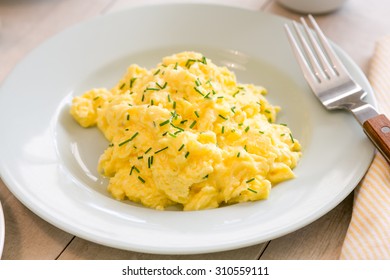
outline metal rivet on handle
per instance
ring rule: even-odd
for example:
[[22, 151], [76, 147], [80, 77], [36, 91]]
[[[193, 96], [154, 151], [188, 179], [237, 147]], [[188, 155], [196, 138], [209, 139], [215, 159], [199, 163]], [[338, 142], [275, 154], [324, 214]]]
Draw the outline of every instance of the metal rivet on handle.
[[389, 133], [390, 131], [390, 127], [386, 126], [385, 126], [381, 128], [381, 131], [384, 133]]

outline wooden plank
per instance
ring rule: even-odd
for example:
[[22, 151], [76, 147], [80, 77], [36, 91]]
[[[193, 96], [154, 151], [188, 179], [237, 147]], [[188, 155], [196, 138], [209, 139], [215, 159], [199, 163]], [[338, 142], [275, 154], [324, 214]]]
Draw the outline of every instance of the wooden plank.
[[231, 259], [250, 260], [257, 259], [266, 246], [266, 243], [261, 244], [241, 249], [206, 254], [184, 255], [171, 255], [149, 254], [115, 249], [93, 243], [76, 237], [61, 255], [59, 259], [64, 260], [74, 259], [79, 260], [157, 260], [195, 260], [202, 259], [206, 260], [217, 259]]
[[60, 230], [46, 222], [34, 214], [18, 201], [6, 188], [3, 183], [0, 183], [0, 199], [2, 202], [6, 227], [5, 228], [5, 242], [2, 257], [2, 259], [7, 260], [36, 259], [55, 259], [63, 249], [71, 240], [73, 236]]
[[340, 204], [326, 215], [309, 225], [297, 231], [283, 237], [271, 241], [264, 252], [261, 256], [260, 260], [308, 260], [312, 259], [321, 260], [333, 260], [338, 259], [348, 226], [351, 217], [353, 201], [353, 195], [351, 194]]
[[63, 0], [51, 1], [35, 1], [23, 0], [15, 1], [10, 0], [6, 1], [0, 1], [1, 34], [0, 47], [0, 81], [2, 81], [15, 65], [19, 61], [30, 51], [48, 38], [73, 25], [102, 13], [113, 0], [94, 0], [83, 1], [71, 0], [67, 1]]
[[[15, 1], [0, 1], [0, 14], [1, 24], [0, 33], [1, 37], [0, 44], [0, 81], [2, 81], [15, 65], [19, 61], [31, 50], [37, 46], [47, 38], [80, 21], [100, 14], [113, 0], [97, 0], [81, 1], [73, 0], [67, 1], [63, 0], [55, 1], [35, 1], [23, 0]], [[0, 179], [0, 196], [3, 206], [6, 224], [5, 243], [2, 259], [55, 259], [71, 240], [73, 236], [49, 224], [24, 207], [9, 191]]]

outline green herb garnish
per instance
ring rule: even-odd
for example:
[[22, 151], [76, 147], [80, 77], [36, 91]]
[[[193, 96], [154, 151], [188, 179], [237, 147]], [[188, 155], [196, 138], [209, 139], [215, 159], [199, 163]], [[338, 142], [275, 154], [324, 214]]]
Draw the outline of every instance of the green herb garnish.
[[248, 188], [246, 189], [254, 193], [256, 193], [258, 192], [250, 188]]
[[255, 178], [252, 178], [248, 180], [247, 179], [246, 183], [249, 183], [255, 180]]
[[137, 131], [132, 137], [120, 143], [119, 142], [119, 146], [121, 146], [133, 140], [139, 133]]
[[138, 176], [138, 179], [143, 183], [145, 183], [145, 181], [142, 177]]
[[157, 154], [169, 148], [168, 147], [168, 146], [165, 147], [155, 152], [155, 154]]
[[171, 121], [169, 119], [159, 124], [160, 127], [165, 125], [169, 123]]
[[190, 126], [191, 129], [194, 127], [197, 122], [195, 119]]

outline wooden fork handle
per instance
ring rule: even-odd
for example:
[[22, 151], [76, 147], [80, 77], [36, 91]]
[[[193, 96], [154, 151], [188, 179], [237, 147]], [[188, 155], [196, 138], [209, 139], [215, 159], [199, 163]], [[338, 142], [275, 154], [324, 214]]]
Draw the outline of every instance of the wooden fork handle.
[[390, 121], [385, 115], [381, 114], [369, 119], [363, 123], [363, 128], [366, 134], [367, 134], [378, 150], [384, 156], [386, 160], [390, 163]]

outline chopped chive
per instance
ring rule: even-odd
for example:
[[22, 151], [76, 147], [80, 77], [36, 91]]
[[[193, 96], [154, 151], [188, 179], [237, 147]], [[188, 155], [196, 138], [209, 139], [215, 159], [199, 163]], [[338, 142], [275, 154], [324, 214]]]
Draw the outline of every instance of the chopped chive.
[[151, 166], [151, 157], [148, 157], [148, 168], [152, 167]]
[[203, 179], [207, 179], [209, 176], [209, 174], [207, 174], [207, 175], [203, 177]]
[[112, 143], [111, 143], [107, 146], [112, 147], [115, 145]]
[[160, 127], [165, 125], [169, 123], [171, 121], [169, 119], [159, 124]]
[[234, 107], [231, 107], [231, 112], [232, 110], [233, 114], [235, 114], [235, 110], [236, 106], [232, 106]]
[[222, 125], [221, 133], [224, 134], [225, 127], [223, 126]]
[[163, 133], [162, 136], [166, 136], [168, 133], [168, 131], [167, 131]]
[[172, 123], [170, 123], [171, 126], [181, 131], [183, 131], [185, 130], [181, 128], [176, 126]]
[[280, 123], [281, 124], [279, 125], [286, 126], [288, 125], [284, 123]]
[[155, 152], [155, 154], [157, 154], [169, 148], [168, 147], [168, 146], [165, 147]]
[[170, 112], [171, 115], [173, 119], [177, 119], [178, 115], [176, 111], [172, 112]]
[[260, 134], [264, 134], [264, 131], [259, 131]]
[[159, 88], [148, 87], [145, 89], [145, 93], [147, 91], [158, 91], [161, 89]]
[[190, 152], [187, 151], [185, 155], [185, 159], [186, 158], [189, 156]]
[[168, 96], [168, 102], [171, 102], [171, 98], [169, 93]]
[[182, 144], [178, 150], [179, 151], [181, 151], [184, 147], [186, 145]]
[[207, 95], [204, 96], [205, 100], [206, 98], [209, 99], [210, 99], [209, 94], [210, 96], [211, 92], [208, 92]]
[[227, 120], [227, 118], [220, 114], [218, 116], [223, 119], [226, 120]]
[[142, 157], [144, 156], [140, 156], [136, 158], [139, 160], [144, 158]]
[[154, 120], [153, 122], [153, 126], [156, 127], [156, 124]]
[[293, 142], [291, 143], [295, 143], [294, 139], [291, 133], [289, 133], [291, 141]]
[[248, 132], [250, 128], [248, 125], [245, 129], [245, 132]]
[[241, 157], [240, 156], [240, 152], [237, 153], [237, 158]]
[[174, 68], [174, 70], [177, 70], [178, 64], [178, 62], [176, 62]]
[[212, 91], [213, 95], [217, 94], [216, 93], [214, 89]]
[[196, 87], [194, 87], [194, 90], [203, 96], [205, 95]]
[[202, 59], [199, 61], [202, 63], [206, 65], [207, 65], [207, 61], [205, 56], [202, 56]]
[[185, 65], [187, 68], [190, 68], [193, 64], [194, 63], [197, 61], [193, 59], [188, 59]]
[[151, 104], [153, 107], [154, 103], [154, 100], [152, 98], [150, 106]]
[[93, 102], [94, 101], [100, 98], [100, 96], [95, 96], [97, 97], [93, 98]]
[[272, 112], [270, 111], [267, 109], [268, 110], [264, 110], [264, 112], [270, 114]]
[[125, 87], [125, 83], [123, 83], [120, 87], [120, 89], [123, 89]]
[[154, 74], [155, 75], [157, 75], [161, 70], [162, 69], [158, 69]]
[[182, 124], [183, 124], [187, 122], [189, 120], [183, 120], [179, 123]]
[[250, 188], [248, 188], [246, 189], [254, 193], [256, 193], [258, 192]]
[[152, 154], [151, 159], [151, 165], [153, 165], [154, 157]]
[[119, 142], [119, 146], [121, 146], [133, 140], [139, 133], [137, 131], [132, 137], [120, 143]]
[[141, 100], [143, 102], [145, 98], [144, 94], [143, 93]]
[[174, 101], [173, 104], [173, 109], [176, 109], [176, 101]]
[[151, 146], [149, 149], [145, 151], [145, 155], [146, 154], [153, 148]]
[[199, 79], [198, 77], [195, 81], [196, 86], [198, 87], [202, 84], [199, 82]]
[[205, 83], [211, 85], [211, 79], [210, 79]]
[[145, 183], [145, 181], [142, 177], [138, 176], [138, 179], [143, 183]]
[[234, 98], [238, 93], [239, 95], [240, 90], [237, 90], [233, 95]]
[[141, 173], [140, 172], [137, 168], [137, 167], [133, 165], [129, 174], [129, 176], [130, 174], [131, 176], [134, 169], [137, 173]]
[[157, 81], [156, 84], [160, 89], [165, 89], [167, 85], [167, 82], [166, 82], [161, 86]]
[[285, 136], [285, 133], [281, 134], [279, 135], [281, 136]]
[[223, 99], [225, 97], [223, 96], [218, 96], [217, 99]]
[[198, 119], [199, 117], [199, 115], [197, 111], [194, 111], [194, 113], [197, 117]]
[[170, 135], [172, 137], [176, 138], [177, 136], [175, 134], [169, 133], [167, 134]]
[[194, 127], [197, 122], [196, 121], [195, 119], [190, 126], [191, 129]]
[[247, 145], [244, 145], [244, 150], [247, 151]]
[[130, 120], [130, 116], [131, 115], [127, 114], [126, 119], [129, 120]]
[[130, 82], [130, 86], [128, 87], [132, 88], [136, 79], [138, 78], [134, 77], [132, 78], [131, 78]]
[[255, 180], [255, 178], [252, 178], [248, 180], [247, 179], [246, 183], [249, 183]]

